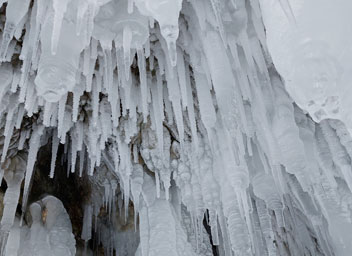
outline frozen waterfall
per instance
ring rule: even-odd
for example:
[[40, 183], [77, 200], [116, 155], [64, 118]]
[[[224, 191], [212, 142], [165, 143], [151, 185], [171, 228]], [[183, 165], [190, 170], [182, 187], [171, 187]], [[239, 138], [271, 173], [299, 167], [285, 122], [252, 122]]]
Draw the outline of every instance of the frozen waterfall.
[[0, 256], [48, 255], [163, 256], [247, 256], [323, 255], [350, 256], [352, 252], [352, 116], [349, 109], [352, 77], [352, 51], [351, 0], [28, 0], [0, 0], [0, 206]]

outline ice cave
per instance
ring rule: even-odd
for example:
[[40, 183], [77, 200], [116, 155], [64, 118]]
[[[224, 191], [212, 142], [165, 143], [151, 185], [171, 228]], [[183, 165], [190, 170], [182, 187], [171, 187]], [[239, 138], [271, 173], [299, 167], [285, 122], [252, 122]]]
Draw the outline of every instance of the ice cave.
[[352, 256], [352, 71], [352, 0], [0, 0], [0, 256], [320, 256]]

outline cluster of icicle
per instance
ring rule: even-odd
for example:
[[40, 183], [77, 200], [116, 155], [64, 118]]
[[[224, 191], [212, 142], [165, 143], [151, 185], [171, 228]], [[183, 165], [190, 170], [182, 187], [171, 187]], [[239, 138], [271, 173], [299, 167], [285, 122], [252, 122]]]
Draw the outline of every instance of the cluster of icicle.
[[[124, 216], [128, 217], [129, 201], [133, 202], [140, 242], [135, 255], [211, 255], [210, 241], [203, 225], [204, 215], [211, 230], [211, 241], [217, 248], [219, 255], [348, 255], [351, 251], [352, 221], [352, 176], [351, 172], [352, 140], [343, 124], [336, 121], [324, 121], [317, 125], [298, 108], [294, 106], [272, 64], [267, 50], [260, 6], [258, 0], [144, 0], [2, 0], [6, 9], [5, 23], [2, 29], [0, 79], [2, 150], [1, 163], [11, 162], [25, 154], [26, 164], [15, 183], [11, 177], [4, 176], [8, 186], [4, 201], [5, 209], [1, 222], [1, 239], [3, 248], [13, 223], [21, 182], [24, 177], [22, 211], [26, 210], [30, 185], [38, 151], [43, 144], [52, 143], [51, 177], [55, 176], [55, 165], [59, 144], [65, 144], [69, 172], [98, 176], [104, 192], [102, 196], [92, 195], [91, 205], [86, 205], [81, 238], [87, 242], [92, 239], [92, 231], [102, 230], [101, 239], [107, 256], [120, 251], [109, 228], [97, 227], [99, 210], [104, 205], [111, 215], [116, 214], [115, 205], [125, 208]], [[118, 190], [122, 191], [124, 203], [115, 199]], [[3, 164], [3, 172], [11, 172], [11, 164]]]

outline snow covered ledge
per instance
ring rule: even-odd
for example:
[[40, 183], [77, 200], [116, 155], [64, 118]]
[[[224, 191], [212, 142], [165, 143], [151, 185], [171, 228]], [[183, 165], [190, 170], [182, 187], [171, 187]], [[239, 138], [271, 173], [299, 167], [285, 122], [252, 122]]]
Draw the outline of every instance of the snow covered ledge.
[[352, 29], [350, 16], [352, 8], [352, 2], [348, 0], [339, 0], [335, 1], [325, 0], [260, 0], [264, 24], [266, 29], [267, 43], [274, 65], [284, 80], [287, 91], [299, 106], [310, 114], [314, 121], [319, 122], [324, 119], [332, 118], [342, 120], [351, 132], [352, 126], [352, 115], [350, 109], [352, 87], [350, 83], [352, 76]]

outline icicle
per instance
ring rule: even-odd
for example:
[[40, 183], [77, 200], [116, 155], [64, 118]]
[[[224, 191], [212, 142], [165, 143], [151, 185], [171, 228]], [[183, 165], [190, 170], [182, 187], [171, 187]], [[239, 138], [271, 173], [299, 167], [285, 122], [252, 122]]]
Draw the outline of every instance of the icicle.
[[54, 17], [53, 20], [53, 27], [51, 41], [51, 51], [54, 56], [56, 54], [60, 36], [62, 23], [64, 18], [64, 15], [66, 11], [69, 0], [53, 0]]
[[78, 139], [76, 135], [77, 134], [71, 134], [71, 142], [72, 140], [71, 147], [71, 172], [74, 173], [76, 168], [75, 169], [76, 165], [77, 154], [78, 148]]
[[21, 126], [23, 119], [25, 111], [24, 106], [23, 104], [20, 104], [17, 116], [16, 124], [15, 128], [16, 126], [16, 129], [20, 129], [21, 127]]
[[29, 192], [30, 183], [32, 178], [34, 166], [35, 163], [37, 158], [37, 154], [40, 147], [40, 140], [44, 130], [44, 127], [45, 126], [42, 125], [34, 127], [32, 135], [29, 143], [29, 147], [28, 160], [26, 169], [25, 180], [23, 196], [22, 203], [22, 220], [24, 215], [26, 211], [27, 203]]
[[196, 119], [195, 115], [193, 97], [192, 90], [191, 86], [189, 69], [187, 66], [186, 71], [186, 77], [187, 87], [186, 85], [187, 93], [187, 110], [191, 128], [192, 138], [192, 143], [197, 153], [198, 149], [198, 144], [199, 146], [198, 139], [196, 123]]
[[18, 84], [19, 86], [20, 78], [20, 74], [18, 72], [14, 72], [13, 78], [11, 86], [11, 92], [15, 93], [17, 90]]
[[85, 148], [83, 148], [80, 152], [80, 161], [79, 172], [79, 176], [82, 177], [85, 158]]
[[156, 170], [155, 174], [156, 190], [156, 195], [158, 199], [160, 196], [160, 181], [159, 174]]
[[[182, 0], [177, 0], [173, 1], [169, 0], [163, 2], [157, 1], [145, 1], [136, 1], [136, 5], [141, 12], [142, 13], [151, 16], [159, 22], [160, 30], [161, 33], [166, 42], [168, 51], [169, 59], [173, 67], [176, 66], [177, 60], [177, 52], [176, 50], [177, 46], [176, 41], [179, 35], [178, 19], [182, 5]], [[168, 15], [163, 15], [163, 13], [168, 13]]]
[[108, 209], [110, 194], [110, 183], [106, 178], [103, 184], [104, 188], [104, 207], [108, 210], [106, 211], [110, 210]]
[[167, 86], [169, 95], [169, 99], [172, 104], [173, 109], [175, 114], [176, 125], [178, 130], [180, 144], [183, 149], [184, 141], [184, 127], [183, 114], [181, 104], [180, 93], [178, 80], [176, 76], [171, 77], [170, 73], [168, 71], [167, 74]]
[[84, 86], [83, 82], [80, 83], [75, 85], [73, 92], [73, 96], [72, 117], [72, 121], [75, 122], [77, 121], [78, 115], [79, 105], [80, 101], [80, 97], [83, 95], [84, 91]]
[[129, 26], [125, 26], [123, 32], [123, 44], [124, 60], [125, 74], [126, 80], [129, 80], [130, 67], [131, 57], [130, 58], [131, 52], [130, 54], [131, 50], [132, 33], [131, 29]]
[[[82, 31], [82, 27], [83, 23], [84, 22], [86, 17], [85, 15], [87, 11], [88, 7], [88, 1], [80, 0], [78, 2], [78, 4], [79, 8], [77, 8], [76, 23], [76, 32], [77, 36], [78, 34], [79, 36]], [[86, 27], [85, 28], [86, 30]]]
[[44, 126], [48, 127], [49, 125], [50, 127], [50, 121], [52, 113], [51, 109], [52, 109], [53, 104], [49, 102], [46, 101], [45, 103], [44, 110], [44, 115], [43, 122]]
[[162, 86], [159, 75], [157, 75], [157, 83], [152, 85], [151, 84], [152, 99], [153, 97], [152, 103], [153, 111], [153, 115], [155, 119], [155, 123], [157, 136], [158, 148], [161, 152], [159, 153], [163, 154], [163, 129], [164, 113], [163, 109], [162, 92]]
[[[15, 122], [16, 120], [14, 114], [15, 116], [15, 110], [17, 110], [16, 106], [12, 106], [7, 114], [6, 119], [6, 123], [4, 132], [5, 138], [1, 159], [1, 163], [4, 163], [10, 143], [14, 128], [16, 123]], [[16, 102], [16, 98], [14, 96], [10, 98], [11, 101]]]
[[101, 84], [101, 76], [97, 74], [96, 79], [92, 80], [96, 83], [92, 84], [94, 85], [92, 89], [93, 89], [92, 94], [92, 108], [93, 112], [92, 117], [93, 125], [96, 126], [98, 121], [99, 109], [99, 88]]
[[0, 60], [4, 60], [7, 52], [8, 47], [14, 35], [16, 29], [19, 24], [28, 11], [30, 0], [11, 0], [8, 4], [6, 10], [6, 20], [5, 27], [3, 33], [2, 41], [0, 49]]
[[211, 227], [211, 231], [213, 242], [214, 245], [218, 245], [220, 244], [219, 239], [218, 223], [217, 216], [216, 212], [212, 210], [210, 210], [209, 213], [209, 222]]
[[187, 106], [187, 87], [186, 76], [185, 65], [183, 57], [181, 50], [178, 50], [177, 53], [178, 57], [177, 58], [177, 68], [178, 78], [180, 86], [181, 97], [183, 110], [186, 110]]
[[87, 246], [87, 242], [91, 239], [92, 235], [92, 222], [93, 210], [91, 205], [89, 204], [87, 205], [85, 205], [84, 210], [83, 224], [81, 236], [82, 240], [86, 241], [85, 242], [85, 247]]
[[140, 84], [141, 91], [142, 107], [143, 117], [145, 121], [148, 115], [148, 108], [147, 99], [148, 97], [147, 92], [148, 94], [147, 85], [147, 77], [146, 70], [145, 57], [143, 51], [143, 49], [137, 49], [138, 63], [139, 70]]
[[22, 131], [20, 137], [18, 145], [18, 150], [22, 150], [24, 147], [25, 141], [26, 143], [27, 135], [29, 134], [29, 130], [25, 130], [27, 131]]
[[175, 67], [177, 63], [177, 49], [176, 40], [174, 39], [166, 39], [167, 43], [168, 51], [168, 53], [170, 60], [172, 66]]
[[63, 96], [59, 102], [58, 119], [58, 136], [61, 137], [62, 132], [64, 123], [64, 119], [66, 103], [67, 99], [67, 93], [64, 97]]
[[6, 136], [5, 138], [2, 155], [1, 158], [1, 163], [3, 163], [6, 159], [7, 153], [10, 143], [14, 128], [15, 124], [14, 120], [11, 119], [6, 122], [5, 131]]
[[116, 180], [111, 180], [111, 188], [110, 205], [110, 214], [109, 219], [111, 219], [111, 212], [112, 214], [115, 210], [115, 208], [113, 206], [115, 205], [114, 201], [115, 203], [115, 196], [118, 184]]
[[195, 83], [197, 91], [198, 99], [199, 103], [200, 115], [203, 123], [208, 133], [209, 135], [211, 130], [215, 125], [216, 121], [216, 115], [210, 90], [211, 89], [205, 76], [205, 75], [195, 71], [194, 75], [195, 79]]
[[232, 110], [235, 109], [234, 102], [234, 83], [235, 79], [232, 71], [230, 62], [222, 43], [219, 35], [214, 31], [208, 31], [205, 40], [205, 51], [209, 66], [209, 69], [219, 109], [221, 115], [226, 127], [231, 130], [233, 130], [235, 125], [236, 119], [235, 121], [236, 114]]
[[52, 141], [52, 149], [51, 166], [50, 173], [49, 177], [52, 178], [54, 177], [55, 166], [57, 155], [58, 148], [59, 144], [59, 140], [57, 132], [57, 130], [55, 129], [53, 134]]

